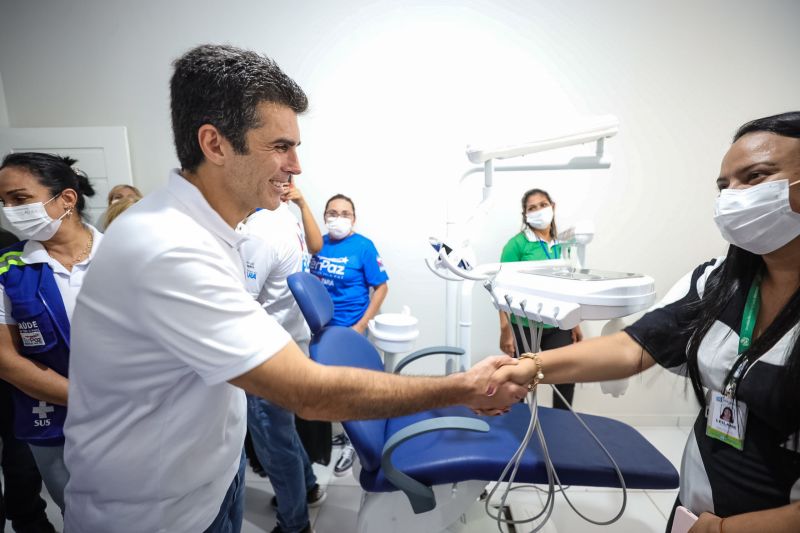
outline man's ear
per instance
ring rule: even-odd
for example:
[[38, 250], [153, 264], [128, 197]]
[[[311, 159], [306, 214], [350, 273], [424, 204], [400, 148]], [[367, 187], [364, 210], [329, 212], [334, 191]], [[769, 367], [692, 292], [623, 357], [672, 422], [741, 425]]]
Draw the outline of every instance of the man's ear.
[[232, 152], [232, 148], [216, 127], [210, 124], [203, 124], [198, 130], [197, 136], [199, 145], [204, 155], [206, 161], [215, 166], [223, 166], [226, 156]]

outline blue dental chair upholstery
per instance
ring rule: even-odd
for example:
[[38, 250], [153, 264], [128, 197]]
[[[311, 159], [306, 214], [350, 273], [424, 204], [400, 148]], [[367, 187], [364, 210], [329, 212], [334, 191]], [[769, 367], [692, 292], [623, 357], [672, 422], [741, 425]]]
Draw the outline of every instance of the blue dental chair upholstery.
[[[342, 422], [362, 464], [359, 481], [363, 489], [369, 493], [401, 490], [408, 496], [415, 513], [430, 512], [436, 505], [431, 487], [471, 480], [496, 481], [524, 436], [530, 417], [529, 406], [522, 404], [513, 405], [510, 414], [498, 417], [481, 417], [462, 407], [439, 409], [391, 419]], [[383, 365], [378, 352], [364, 336], [349, 328], [327, 325], [333, 314], [333, 305], [324, 286], [317, 278], [307, 273], [297, 273], [288, 278], [289, 286], [311, 329], [310, 357], [324, 365], [357, 367], [383, 372]], [[563, 484], [602, 487], [619, 487], [619, 480], [607, 458], [570, 412], [539, 407], [540, 421], [555, 468]], [[620, 467], [627, 487], [637, 489], [670, 489], [678, 486], [678, 474], [670, 462], [633, 428], [621, 422], [600, 416], [582, 415], [584, 420], [608, 449]], [[534, 438], [524, 456], [516, 481], [526, 483], [547, 483], [547, 474], [538, 441]], [[420, 356], [413, 354], [406, 359], [413, 360]], [[409, 361], [403, 360], [397, 367], [401, 368]]]

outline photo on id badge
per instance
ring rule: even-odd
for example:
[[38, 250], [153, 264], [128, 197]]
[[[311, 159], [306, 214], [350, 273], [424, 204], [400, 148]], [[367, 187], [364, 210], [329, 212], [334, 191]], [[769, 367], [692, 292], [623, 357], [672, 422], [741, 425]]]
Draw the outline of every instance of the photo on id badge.
[[743, 450], [743, 444], [746, 420], [746, 406], [743, 402], [735, 400], [723, 394], [714, 392], [712, 396], [709, 408], [708, 422], [706, 434], [711, 437], [722, 441], [739, 450]]

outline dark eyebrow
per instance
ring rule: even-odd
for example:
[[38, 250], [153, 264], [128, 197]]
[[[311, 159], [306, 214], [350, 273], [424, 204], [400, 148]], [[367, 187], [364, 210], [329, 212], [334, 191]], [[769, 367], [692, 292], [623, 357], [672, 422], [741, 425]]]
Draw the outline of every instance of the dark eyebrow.
[[[779, 168], [779, 165], [771, 161], [758, 161], [738, 169], [734, 171], [733, 175], [745, 175], [750, 172], [754, 168], [759, 166], [763, 166], [770, 170], [775, 170]], [[719, 176], [716, 181], [718, 188], [721, 183], [727, 183], [729, 180], [729, 178], [725, 176]]]
[[24, 188], [17, 188], [19, 189], [15, 189], [8, 191], [6, 191], [5, 194], [10, 195], [16, 193], [22, 192], [26, 192], [28, 191]]
[[278, 138], [278, 139], [271, 141], [270, 144], [285, 144], [292, 147], [298, 146], [302, 143], [300, 141], [296, 141], [292, 139], [286, 138]]
[[748, 173], [755, 167], [760, 166], [764, 166], [769, 169], [773, 169], [778, 168], [777, 164], [771, 161], [759, 161], [746, 166], [737, 170], [735, 174], [743, 175]]

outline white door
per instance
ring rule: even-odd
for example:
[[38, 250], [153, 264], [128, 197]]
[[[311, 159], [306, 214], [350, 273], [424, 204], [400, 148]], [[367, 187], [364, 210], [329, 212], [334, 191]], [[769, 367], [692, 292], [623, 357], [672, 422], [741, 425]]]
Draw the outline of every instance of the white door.
[[106, 209], [108, 191], [114, 186], [120, 184], [133, 184], [126, 128], [122, 127], [63, 127], [59, 128], [0, 128], [0, 157], [12, 152], [43, 152], [72, 157], [78, 161], [74, 166], [87, 174], [96, 194], [87, 200], [84, 213], [89, 222], [96, 223]]

